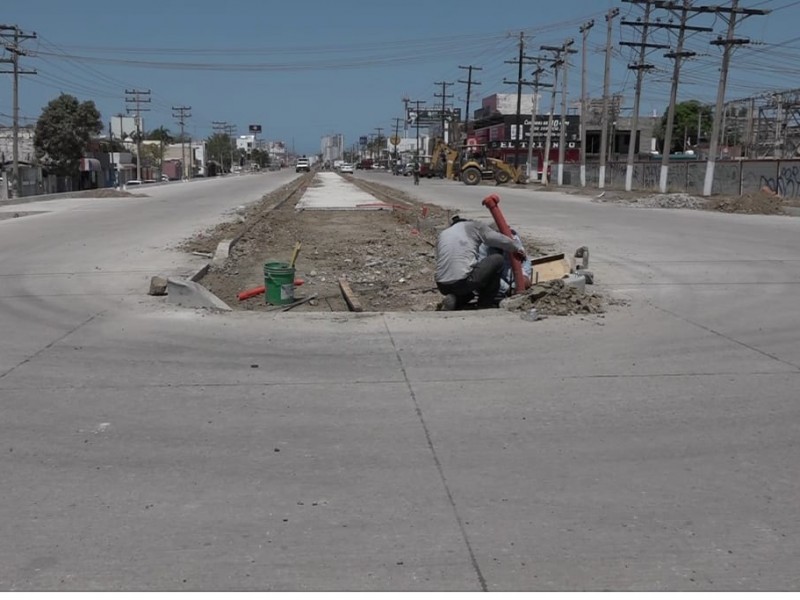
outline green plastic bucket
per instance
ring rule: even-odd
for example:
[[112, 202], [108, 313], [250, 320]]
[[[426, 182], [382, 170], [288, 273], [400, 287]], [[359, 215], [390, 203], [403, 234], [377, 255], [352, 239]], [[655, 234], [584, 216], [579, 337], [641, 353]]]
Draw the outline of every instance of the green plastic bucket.
[[274, 305], [282, 305], [294, 302], [294, 287], [295, 269], [288, 264], [283, 262], [266, 262], [264, 265], [264, 271], [266, 294], [265, 292], [266, 303]]

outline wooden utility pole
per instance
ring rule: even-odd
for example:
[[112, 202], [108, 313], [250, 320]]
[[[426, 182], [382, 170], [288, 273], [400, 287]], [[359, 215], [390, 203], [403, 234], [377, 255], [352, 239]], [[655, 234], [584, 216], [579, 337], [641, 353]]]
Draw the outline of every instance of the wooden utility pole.
[[[177, 121], [181, 128], [181, 135], [182, 157], [181, 165], [182, 173], [182, 179], [187, 179], [190, 175], [191, 171], [187, 169], [187, 163], [185, 155], [185, 140], [184, 135], [185, 119], [192, 116], [188, 111], [190, 111], [191, 107], [184, 106], [174, 107], [173, 105], [172, 110], [178, 113], [173, 112], [173, 118], [179, 119]], [[162, 164], [163, 162], [163, 155], [162, 157]]]
[[[20, 47], [20, 40], [37, 38], [37, 33], [25, 34], [17, 25], [0, 25], [0, 40], [4, 48], [10, 52], [12, 58], [0, 60], [0, 63], [12, 63], [12, 71], [0, 71], [0, 73], [13, 74], [12, 135], [12, 172], [10, 193], [12, 198], [18, 198], [21, 194], [21, 185], [19, 165], [19, 76], [26, 74], [37, 74], [37, 70], [25, 70], [20, 68], [19, 61], [19, 55], [27, 55], [26, 51]], [[6, 40], [8, 30], [13, 32], [13, 41]]]
[[534, 91], [531, 112], [531, 121], [529, 133], [528, 148], [527, 167], [528, 181], [532, 180], [533, 174], [533, 167], [532, 158], [534, 142], [534, 131], [539, 108], [539, 87], [553, 87], [553, 85], [540, 82], [540, 75], [545, 71], [541, 66], [542, 57], [536, 57], [536, 70], [532, 73], [534, 77], [533, 87]]
[[523, 136], [523, 127], [520, 121], [521, 111], [521, 94], [523, 85], [530, 85], [531, 82], [523, 81], [523, 65], [533, 61], [524, 55], [525, 42], [523, 32], [519, 33], [519, 54], [517, 60], [509, 61], [504, 61], [505, 63], [518, 65], [518, 76], [516, 81], [510, 81], [504, 80], [504, 84], [517, 85], [517, 91], [515, 121], [514, 150], [514, 166], [518, 168], [518, 159], [520, 143]]
[[586, 71], [587, 55], [586, 51], [588, 34], [594, 25], [594, 20], [590, 20], [582, 25], [579, 30], [582, 35], [581, 98], [580, 133], [580, 141], [581, 145], [580, 152], [580, 179], [581, 187], [586, 187], [586, 136], [587, 98], [587, 89]]
[[141, 117], [141, 113], [150, 110], [141, 107], [141, 104], [151, 102], [150, 96], [151, 90], [125, 90], [125, 91], [126, 96], [125, 99], [126, 103], [134, 103], [133, 107], [126, 107], [127, 114], [135, 113], [135, 118], [137, 133], [136, 132], [137, 159], [137, 180], [141, 181], [142, 145], [143, 130]]
[[[550, 109], [548, 119], [544, 152], [543, 158], [542, 183], [547, 186], [549, 180], [548, 172], [550, 165], [550, 151], [552, 139], [552, 131], [553, 119], [556, 101], [559, 67], [563, 64], [563, 60], [557, 57], [560, 55], [556, 53], [556, 57], [551, 64], [553, 71], [553, 80], [551, 96]], [[558, 46], [556, 50], [561, 49]], [[543, 47], [541, 49], [548, 49]]]
[[565, 160], [567, 101], [568, 88], [567, 83], [568, 59], [569, 54], [577, 53], [571, 47], [574, 43], [573, 39], [569, 38], [560, 47], [544, 46], [540, 49], [553, 51], [557, 53], [557, 61], [563, 68], [562, 88], [561, 111], [559, 135], [558, 172], [557, 179], [558, 185], [563, 185], [564, 160]]
[[723, 46], [723, 55], [717, 94], [712, 130], [709, 147], [709, 153], [703, 191], [703, 196], [710, 196], [712, 192], [715, 166], [718, 150], [718, 142], [721, 118], [723, 110], [726, 84], [731, 55], [734, 47], [750, 43], [748, 38], [734, 38], [737, 16], [741, 14], [744, 19], [749, 16], [769, 14], [769, 10], [739, 8], [737, 0], [732, 0], [730, 8], [717, 7], [715, 12], [723, 18], [727, 15], [728, 27], [726, 38], [718, 38], [710, 43], [714, 45]]
[[[654, 24], [655, 27], [670, 29], [678, 28], [678, 34], [675, 51], [665, 53], [665, 57], [673, 59], [674, 63], [671, 85], [670, 102], [668, 108], [666, 128], [664, 135], [664, 146], [662, 150], [662, 161], [660, 175], [659, 189], [661, 193], [666, 193], [667, 189], [669, 163], [672, 140], [672, 134], [681, 66], [684, 59], [693, 56], [697, 53], [683, 50], [686, 31], [699, 32], [709, 32], [714, 30], [709, 27], [692, 27], [687, 25], [690, 12], [697, 14], [711, 11], [706, 7], [691, 8], [692, 0], [684, 0], [680, 9], [679, 24], [665, 23]], [[656, 5], [660, 8], [673, 9], [677, 6], [672, 2], [666, 2]]]
[[384, 139], [382, 133], [384, 129], [383, 127], [376, 127], [374, 128], [377, 132], [375, 148], [376, 146], [378, 150], [378, 163], [380, 163], [381, 155], [382, 148], [381, 147], [382, 139]]
[[601, 190], [605, 187], [605, 177], [607, 157], [609, 115], [609, 95], [610, 73], [610, 66], [612, 46], [613, 20], [619, 13], [619, 9], [615, 8], [608, 11], [605, 17], [607, 24], [607, 33], [603, 90], [603, 101], [601, 121], [601, 142], [600, 155], [599, 178], [598, 185]]
[[420, 164], [419, 155], [420, 146], [419, 129], [419, 121], [420, 105], [425, 103], [425, 101], [415, 100], [409, 102], [416, 105], [416, 110], [415, 116], [416, 140], [415, 163], [417, 170]]
[[564, 47], [565, 56], [563, 66], [562, 90], [561, 107], [561, 113], [559, 137], [559, 157], [557, 181], [559, 186], [563, 185], [563, 181], [566, 147], [566, 132], [567, 110], [568, 91], [567, 78], [569, 62], [569, 54], [578, 52], [569, 48], [575, 41], [571, 38], [565, 42]]
[[393, 119], [395, 120], [394, 129], [394, 138], [391, 142], [399, 142], [397, 143], [393, 143], [393, 157], [396, 163], [398, 155], [397, 147], [400, 140], [399, 135], [399, 128], [400, 122], [404, 120], [403, 118], [397, 118], [397, 117]]
[[435, 82], [435, 85], [442, 85], [442, 93], [440, 94], [434, 93], [434, 97], [440, 98], [442, 99], [441, 112], [441, 121], [442, 139], [446, 144], [448, 139], [445, 127], [446, 120], [445, 116], [446, 110], [446, 98], [453, 98], [453, 94], [447, 94], [446, 92], [447, 86], [451, 86], [455, 84], [452, 82], [440, 81], [442, 82]]
[[470, 105], [471, 89], [473, 85], [481, 85], [481, 82], [472, 80], [472, 74], [474, 70], [482, 70], [482, 67], [476, 67], [472, 65], [467, 66], [460, 66], [457, 68], [468, 70], [468, 77], [466, 81], [462, 80], [456, 80], [460, 83], [463, 83], [467, 85], [465, 116], [465, 137], [469, 139], [470, 133], [469, 127], [470, 121]]
[[[212, 121], [212, 127], [215, 133], [227, 135], [229, 139], [230, 153], [230, 172], [232, 172], [233, 166], [234, 153], [233, 149], [235, 144], [232, 136], [235, 131], [236, 126], [223, 121]], [[222, 153], [220, 153], [220, 165], [224, 173], [224, 159]], [[292, 144], [292, 152], [294, 155], [294, 141]]]
[[639, 49], [639, 57], [636, 64], [629, 64], [628, 68], [637, 72], [633, 111], [626, 169], [625, 189], [630, 192], [632, 188], [633, 168], [637, 152], [638, 122], [643, 80], [645, 71], [653, 69], [654, 65], [645, 63], [647, 48], [668, 49], [669, 45], [647, 43], [651, 23], [650, 19], [653, 7], [658, 0], [621, 0], [625, 2], [636, 4], [645, 4], [644, 21], [621, 21], [622, 25], [641, 27], [641, 42], [620, 42], [620, 45], [635, 47]]

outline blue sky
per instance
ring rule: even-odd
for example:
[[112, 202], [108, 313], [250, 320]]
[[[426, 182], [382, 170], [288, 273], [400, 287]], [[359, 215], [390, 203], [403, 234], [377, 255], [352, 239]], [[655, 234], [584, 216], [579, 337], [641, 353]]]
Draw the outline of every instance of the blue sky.
[[[22, 67], [37, 69], [39, 75], [22, 77], [20, 92], [21, 123], [34, 122], [47, 102], [63, 91], [95, 102], [106, 120], [125, 110], [125, 88], [151, 89], [153, 98], [144, 119], [147, 129], [163, 125], [176, 131], [171, 106], [192, 106], [187, 128], [196, 138], [210, 135], [213, 121], [228, 121], [244, 134], [250, 123], [262, 124], [264, 138], [283, 141], [300, 153], [318, 152], [321, 135], [342, 132], [348, 145], [382, 127], [384, 136], [394, 127], [394, 118], [403, 116], [403, 97], [425, 101], [428, 107], [440, 105], [438, 81], [457, 82], [446, 91], [463, 111], [466, 97], [466, 72], [459, 65], [483, 67], [474, 74], [481, 85], [473, 88], [471, 107], [491, 93], [515, 93], [516, 87], [502, 82], [517, 79], [516, 65], [505, 63], [516, 58], [519, 32], [525, 33], [527, 55], [541, 55], [540, 45], [558, 45], [571, 36], [580, 49], [580, 24], [595, 19], [588, 40], [588, 96], [602, 96], [606, 11], [618, 7], [623, 18], [634, 20], [643, 13], [640, 7], [617, 0], [504, 0], [500, 2], [447, 0], [389, 2], [354, 0], [305, 0], [301, 2], [265, 0], [210, 1], [3, 0], [0, 20], [40, 36], [24, 44], [31, 54], [21, 60]], [[795, 30], [800, 19], [800, 0], [741, 0], [742, 7], [772, 10], [770, 15], [746, 18], [736, 32], [755, 42], [735, 52], [726, 99], [742, 98], [770, 90], [800, 87], [800, 38]], [[690, 24], [714, 27], [714, 34], [694, 34], [686, 44], [699, 55], [684, 65], [679, 100], [698, 99], [707, 103], [715, 100], [721, 51], [708, 42], [726, 29], [724, 20], [713, 15], [695, 17]], [[615, 21], [611, 92], [624, 94], [623, 109], [632, 107], [635, 76], [626, 68], [633, 55], [618, 42], [636, 39], [633, 27], [621, 27], [619, 16]], [[645, 79], [641, 114], [662, 113], [667, 105], [671, 64], [658, 50], [648, 60], [658, 68]], [[11, 75], [0, 75], [0, 124], [10, 125], [12, 109]], [[579, 100], [581, 54], [575, 54], [569, 74], [569, 100]], [[730, 5], [730, 0], [695, 1], [695, 5]]]

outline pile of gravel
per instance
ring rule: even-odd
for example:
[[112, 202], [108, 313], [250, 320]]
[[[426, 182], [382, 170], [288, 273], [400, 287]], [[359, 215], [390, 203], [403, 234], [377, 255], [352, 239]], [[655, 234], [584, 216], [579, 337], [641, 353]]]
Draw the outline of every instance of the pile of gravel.
[[636, 199], [630, 202], [630, 206], [645, 208], [677, 208], [700, 209], [706, 208], [706, 200], [703, 198], [684, 193], [670, 193], [666, 194], [656, 194]]

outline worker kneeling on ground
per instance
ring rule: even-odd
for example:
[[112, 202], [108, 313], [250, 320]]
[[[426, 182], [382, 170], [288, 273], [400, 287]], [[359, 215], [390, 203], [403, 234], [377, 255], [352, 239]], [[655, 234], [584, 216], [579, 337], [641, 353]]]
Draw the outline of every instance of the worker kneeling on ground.
[[[499, 254], [503, 256], [504, 260], [501, 275], [500, 283], [496, 299], [498, 303], [503, 299], [512, 295], [516, 288], [516, 284], [511, 259], [511, 253], [481, 243], [478, 252], [479, 261], [492, 254]], [[531, 287], [533, 269], [531, 259], [526, 256], [521, 262], [521, 268], [524, 280], [524, 288], [527, 289]], [[514, 239], [522, 246], [522, 242], [515, 229], [510, 229]], [[496, 223], [489, 226], [492, 230], [497, 231]]]
[[513, 239], [491, 229], [487, 223], [455, 217], [451, 220], [451, 225], [439, 234], [436, 247], [436, 264], [435, 281], [440, 292], [445, 296], [441, 305], [441, 310], [455, 310], [465, 307], [477, 293], [478, 299], [477, 308], [488, 308], [497, 306], [504, 265], [504, 254], [490, 254], [481, 259], [479, 252], [482, 243], [488, 247], [515, 254], [522, 261], [525, 257], [525, 251], [519, 239]]

